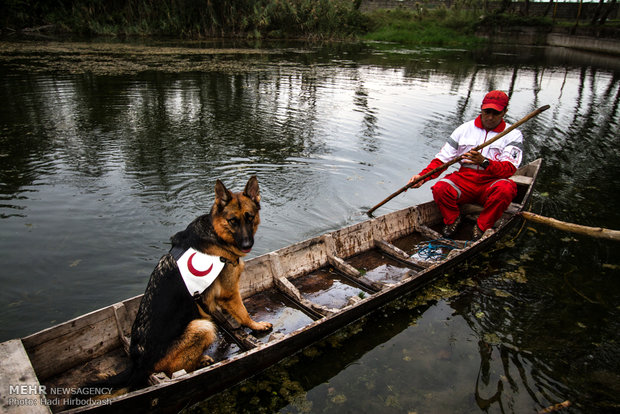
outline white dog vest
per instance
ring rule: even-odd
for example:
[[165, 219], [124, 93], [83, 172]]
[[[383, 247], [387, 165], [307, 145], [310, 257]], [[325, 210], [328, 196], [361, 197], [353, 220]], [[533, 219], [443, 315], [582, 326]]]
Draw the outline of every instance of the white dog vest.
[[177, 264], [186, 287], [191, 295], [193, 296], [202, 294], [214, 281], [221, 272], [225, 265], [225, 261], [221, 257], [204, 254], [192, 248], [188, 248], [177, 260]]

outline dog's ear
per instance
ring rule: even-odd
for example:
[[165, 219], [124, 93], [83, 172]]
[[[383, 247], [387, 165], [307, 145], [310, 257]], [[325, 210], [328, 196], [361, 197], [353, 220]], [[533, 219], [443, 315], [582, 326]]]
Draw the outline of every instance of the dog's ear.
[[243, 194], [253, 200], [257, 204], [260, 202], [261, 198], [259, 190], [258, 180], [256, 176], [252, 176], [248, 181], [245, 187]]
[[215, 204], [221, 207], [226, 206], [232, 199], [232, 194], [218, 178], [215, 187]]

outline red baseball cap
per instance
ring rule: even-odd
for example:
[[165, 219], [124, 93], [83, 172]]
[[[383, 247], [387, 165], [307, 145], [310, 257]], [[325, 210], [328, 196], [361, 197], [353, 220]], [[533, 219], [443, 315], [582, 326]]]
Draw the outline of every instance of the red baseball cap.
[[507, 107], [509, 100], [508, 96], [503, 92], [498, 90], [494, 90], [486, 94], [483, 100], [481, 109], [485, 109], [489, 108], [501, 112]]

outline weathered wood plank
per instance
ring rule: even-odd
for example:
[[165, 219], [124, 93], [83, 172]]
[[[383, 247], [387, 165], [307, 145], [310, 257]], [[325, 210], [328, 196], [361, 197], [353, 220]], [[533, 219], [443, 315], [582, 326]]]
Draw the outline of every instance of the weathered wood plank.
[[509, 205], [504, 214], [505, 215], [512, 215], [519, 211], [520, 211], [523, 209], [523, 205], [516, 203], [515, 204], [514, 202]]
[[118, 332], [119, 340], [126, 354], [129, 355], [129, 351], [131, 330], [131, 325], [127, 318], [127, 311], [123, 303], [117, 303], [112, 306], [113, 308], [116, 323]]
[[[415, 267], [419, 269], [424, 269], [429, 268], [431, 264], [417, 259], [410, 256], [405, 252], [399, 248], [393, 245], [382, 240], [375, 240], [375, 244], [380, 250], [393, 257], [399, 260]], [[414, 274], [416, 273], [413, 269], [412, 271], [408, 273]], [[406, 276], [407, 279], [410, 276]]]
[[349, 264], [345, 262], [342, 258], [330, 255], [328, 258], [329, 264], [335, 268], [338, 271], [350, 277], [356, 279], [361, 277], [361, 272]]
[[16, 339], [0, 343], [0, 361], [2, 361], [0, 368], [0, 406], [3, 412], [13, 414], [46, 413], [52, 413], [46, 404], [42, 404], [42, 400], [45, 396], [45, 387], [41, 386], [22, 343], [20, 339]]
[[410, 256], [405, 252], [401, 249], [383, 240], [375, 239], [375, 246], [385, 253], [389, 255], [402, 261], [409, 262]]
[[269, 255], [272, 273], [274, 277], [274, 283], [277, 289], [285, 295], [308, 314], [315, 319], [325, 316], [330, 315], [333, 311], [325, 307], [307, 300], [308, 299], [303, 298], [299, 291], [286, 277], [280, 262], [280, 256], [276, 253], [270, 253]]
[[522, 175], [513, 175], [513, 176], [509, 178], [516, 183], [517, 185], [521, 185], [528, 186], [532, 184], [533, 178], [528, 176]]
[[316, 238], [300, 242], [285, 248], [278, 250], [278, 254], [282, 273], [282, 275], [290, 279], [293, 279], [304, 274], [321, 267], [327, 263], [327, 251], [324, 240], [321, 236]]
[[412, 233], [415, 229], [419, 222], [419, 210], [414, 206], [393, 213], [379, 217], [373, 221], [373, 237], [376, 239], [391, 241]]
[[245, 268], [240, 280], [239, 287], [242, 298], [246, 298], [256, 293], [269, 288], [273, 286], [273, 282], [270, 269], [270, 262], [267, 254], [248, 260], [245, 264]]
[[172, 379], [177, 379], [183, 376], [187, 375], [187, 373], [185, 369], [183, 369], [178, 371], [177, 371], [172, 374]]
[[429, 201], [429, 202], [421, 204], [417, 206], [418, 214], [418, 225], [432, 226], [438, 223], [442, 222], [442, 217], [439, 211], [436, 207], [435, 201]]
[[[453, 240], [445, 238], [442, 234], [439, 233], [427, 226], [421, 225], [418, 230], [422, 235], [432, 240], [441, 240], [445, 244], [450, 245], [456, 248], [462, 248], [467, 245], [468, 241], [458, 240]], [[475, 207], [472, 205], [465, 204], [464, 207], [470, 206]]]
[[64, 407], [71, 395], [71, 391], [92, 381], [100, 379], [107, 378], [123, 371], [128, 367], [128, 358], [125, 352], [120, 347], [99, 357], [78, 365], [42, 382], [46, 385], [47, 397], [49, 401], [55, 403], [51, 408], [55, 413]]
[[291, 299], [298, 303], [302, 301], [303, 299], [298, 289], [287, 279], [283, 277], [279, 277], [275, 279], [275, 284], [276, 288], [286, 295]]
[[283, 277], [274, 279], [276, 287], [293, 302], [315, 320], [325, 316], [328, 316], [334, 313], [334, 310], [328, 308], [310, 301], [302, 297], [302, 296], [298, 289], [287, 279]]
[[236, 342], [246, 350], [262, 345], [261, 342], [252, 335], [245, 332], [237, 321], [229, 314], [218, 310], [211, 313], [212, 318], [217, 324], [219, 328], [224, 330], [235, 339]]
[[434, 240], [443, 238], [443, 236], [439, 233], [429, 227], [425, 225], [420, 225], [418, 229], [419, 232], [425, 237], [429, 239], [433, 239]]
[[373, 222], [377, 219], [362, 222], [331, 233], [334, 243], [334, 251], [331, 251], [333, 255], [338, 257], [347, 258], [353, 255], [367, 250], [371, 248], [374, 237], [374, 226]]
[[131, 330], [131, 326], [137, 314], [141, 300], [142, 300], [143, 295], [141, 294], [128, 299], [122, 302], [124, 306], [127, 313], [125, 318], [130, 322], [129, 330]]
[[362, 275], [360, 271], [356, 269], [352, 266], [339, 257], [333, 256], [329, 256], [329, 262], [335, 269], [361, 285], [367, 289], [373, 292], [377, 292], [381, 290], [385, 287], [385, 284], [371, 280]]
[[149, 384], [154, 385], [160, 384], [170, 380], [170, 379], [165, 373], [161, 372], [158, 373], [149, 375], [149, 381], [148, 379]]
[[269, 263], [272, 276], [274, 280], [274, 283], [277, 287], [278, 279], [287, 279], [280, 261], [280, 254], [273, 252], [266, 255], [269, 259]]
[[81, 317], [24, 338], [22, 341], [37, 375], [42, 381], [88, 360], [98, 357], [119, 346], [120, 342], [113, 306], [109, 306]]
[[334, 313], [334, 310], [328, 308], [310, 301], [304, 298], [299, 291], [287, 278], [280, 261], [280, 255], [274, 252], [269, 254], [271, 269], [274, 279], [274, 283], [277, 289], [285, 295], [310, 316], [315, 319], [330, 315]]

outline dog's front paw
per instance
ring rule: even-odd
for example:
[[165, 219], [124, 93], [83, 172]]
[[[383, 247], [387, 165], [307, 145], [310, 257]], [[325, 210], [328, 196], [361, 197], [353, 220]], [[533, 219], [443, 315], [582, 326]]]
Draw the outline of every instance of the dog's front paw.
[[256, 331], [267, 331], [272, 329], [273, 327], [273, 325], [271, 323], [267, 322], [254, 322], [252, 326], [250, 326], [250, 328]]

